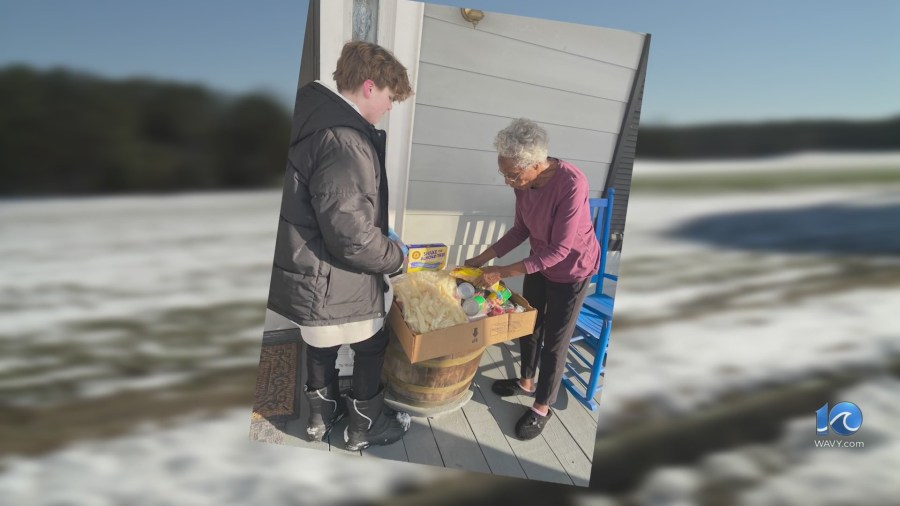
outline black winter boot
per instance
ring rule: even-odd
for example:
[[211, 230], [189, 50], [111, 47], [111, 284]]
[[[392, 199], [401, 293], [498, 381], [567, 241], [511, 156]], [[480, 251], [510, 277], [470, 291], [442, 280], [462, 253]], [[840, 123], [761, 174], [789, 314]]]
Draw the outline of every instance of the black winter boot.
[[384, 405], [384, 387], [382, 386], [379, 391], [373, 398], [366, 400], [358, 400], [351, 397], [346, 397], [349, 414], [349, 421], [344, 437], [348, 450], [353, 451], [361, 450], [373, 445], [388, 445], [400, 440], [409, 428], [410, 422], [410, 417], [408, 413], [394, 411]]
[[347, 410], [341, 398], [337, 382], [336, 380], [329, 386], [314, 390], [310, 390], [304, 385], [304, 391], [309, 402], [310, 412], [308, 420], [307, 431], [310, 441], [318, 442], [323, 440], [329, 433], [335, 424], [347, 414]]

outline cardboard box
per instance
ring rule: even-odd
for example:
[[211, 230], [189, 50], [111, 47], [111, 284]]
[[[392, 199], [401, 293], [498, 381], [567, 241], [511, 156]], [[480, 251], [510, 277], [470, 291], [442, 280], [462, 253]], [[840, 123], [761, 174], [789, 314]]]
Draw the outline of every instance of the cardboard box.
[[415, 363], [448, 355], [473, 351], [479, 348], [532, 334], [536, 321], [537, 312], [524, 298], [517, 294], [512, 294], [511, 301], [527, 309], [523, 313], [507, 313], [421, 334], [414, 333], [403, 318], [402, 311], [394, 301], [389, 314], [389, 324], [411, 363]]

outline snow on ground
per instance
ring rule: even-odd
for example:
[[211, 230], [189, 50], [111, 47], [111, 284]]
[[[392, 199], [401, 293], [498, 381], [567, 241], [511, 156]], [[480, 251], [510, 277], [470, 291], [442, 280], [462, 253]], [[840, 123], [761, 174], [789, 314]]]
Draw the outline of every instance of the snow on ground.
[[900, 291], [875, 289], [816, 298], [782, 308], [765, 308], [717, 313], [693, 320], [680, 320], [616, 331], [610, 345], [603, 402], [599, 415], [600, 431], [613, 429], [628, 420], [628, 406], [637, 400], [648, 401], [665, 415], [685, 415], [730, 393], [751, 391], [762, 387], [784, 384], [830, 371], [879, 368], [900, 357], [900, 321], [896, 312], [900, 304]]
[[458, 476], [455, 472], [426, 466], [333, 454], [322, 451], [251, 442], [246, 439], [250, 415], [246, 409], [237, 409], [217, 418], [188, 420], [172, 428], [146, 427], [135, 434], [103, 442], [85, 441], [41, 457], [31, 458], [8, 458], [0, 461], [5, 470], [0, 476], [0, 504], [48, 506], [63, 504], [73, 506], [127, 505], [134, 506], [170, 504], [182, 506], [203, 505], [309, 505], [322, 506], [385, 496], [398, 487], [420, 484], [429, 480]]
[[[0, 252], [0, 390], [6, 402], [42, 397], [38, 386], [79, 386], [69, 401], [138, 388], [163, 392], [206, 368], [244, 368], [258, 356], [279, 192], [158, 197], [0, 202], [3, 238]], [[845, 273], [846, 263], [897, 273], [897, 256], [853, 256], [829, 252], [747, 251], [739, 247], [692, 240], [672, 232], [692, 220], [734, 212], [789, 210], [827, 205], [850, 209], [900, 203], [896, 187], [863, 186], [793, 190], [789, 192], [715, 195], [631, 195], [616, 313], [600, 418], [604, 431], [629, 422], [629, 404], [652, 403], [664, 417], [716, 402], [716, 398], [852, 367], [874, 372], [900, 353], [900, 294], [896, 280], [873, 284]], [[212, 419], [186, 419], [168, 429], [148, 425], [135, 434], [104, 441], [82, 441], [35, 458], [7, 458], [0, 476], [0, 496], [14, 504], [257, 504], [325, 504], [345, 499], [385, 495], [399, 479], [430, 480], [446, 472], [414, 465], [346, 458], [308, 450], [247, 443], [248, 407]], [[830, 450], [791, 450], [790, 437], [773, 447], [715, 457], [735, 480], [753, 484], [742, 498], [753, 505], [809, 491], [844, 467], [865, 483], [864, 469], [871, 470], [874, 494], [897, 493], [879, 473], [896, 467], [898, 438], [872, 418], [898, 419], [885, 399], [896, 399], [896, 382], [865, 384], [847, 396], [862, 407], [873, 440], [862, 453], [847, 455]], [[664, 469], [644, 486], [692, 491], [704, 485], [704, 470]], [[161, 365], [144, 377], [131, 377], [109, 367], [122, 359]], [[814, 165], [838, 167], [849, 159], [804, 155], [792, 159], [798, 170]], [[678, 164], [655, 169], [640, 161], [634, 173], [680, 172]], [[893, 165], [896, 153], [863, 159], [860, 164]], [[877, 235], [888, 223], [859, 223], [865, 233]], [[777, 473], [761, 474], [759, 461], [773, 460]], [[796, 429], [805, 439], [808, 421], [802, 419]]]
[[[753, 506], [782, 505], [850, 505], [855, 504], [894, 505], [900, 495], [900, 480], [896, 479], [900, 463], [900, 439], [896, 435], [896, 421], [900, 416], [900, 382], [893, 378], [884, 377], [840, 393], [841, 397], [857, 404], [863, 412], [864, 421], [858, 433], [851, 437], [816, 438], [815, 433], [815, 417], [811, 415], [785, 423], [785, 435], [772, 444], [747, 446], [706, 456], [697, 465], [661, 468], [649, 475], [632, 495], [636, 504], [653, 505], [697, 504], [709, 500], [712, 493], [727, 494], [717, 503]], [[863, 443], [862, 447], [816, 447], [814, 440], [824, 439], [844, 442]]]
[[35, 333], [32, 339], [60, 340], [63, 336], [49, 331], [77, 321], [133, 317], [173, 308], [205, 307], [218, 302], [255, 301], [264, 306], [278, 211], [278, 195], [271, 192], [219, 194], [195, 194], [160, 197], [123, 197], [0, 202], [4, 241], [0, 242], [0, 257], [5, 258], [0, 270], [0, 314], [9, 313], [15, 317], [0, 318], [0, 339], [15, 339], [26, 333]]
[[812, 172], [853, 168], [873, 169], [888, 168], [900, 168], [900, 152], [852, 153], [840, 153], [808, 152], [795, 154], [754, 159], [686, 161], [680, 162], [645, 160], [637, 160], [634, 165], [634, 177], [661, 175], [683, 175], [739, 173], [754, 173], [789, 170], [793, 172], [797, 171]]
[[[847, 275], [830, 290], [817, 289], [840, 272], [844, 262], [899, 269], [900, 258], [888, 255], [860, 257], [821, 252], [789, 253], [777, 250], [747, 252], [675, 237], [669, 232], [690, 220], [721, 213], [804, 208], [826, 204], [854, 207], [900, 203], [900, 194], [892, 188], [865, 187], [842, 189], [803, 190], [786, 195], [634, 195], [630, 202], [615, 311], [616, 320], [625, 323], [613, 326], [599, 426], [602, 432], [628, 420], [627, 407], [637, 400], [650, 400], [662, 413], [682, 414], [716, 400], [726, 393], [751, 390], [850, 367], [877, 369], [900, 356], [900, 279], [885, 286], [854, 286], [855, 278]], [[890, 228], [896, 226], [893, 222], [870, 225]]]

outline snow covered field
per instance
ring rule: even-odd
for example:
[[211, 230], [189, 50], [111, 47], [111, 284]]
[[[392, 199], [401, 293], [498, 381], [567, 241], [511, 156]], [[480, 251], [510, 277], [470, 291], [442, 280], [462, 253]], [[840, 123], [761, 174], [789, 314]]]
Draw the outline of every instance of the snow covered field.
[[1, 203], [0, 285], [0, 391], [10, 405], [49, 406], [86, 397], [102, 397], [126, 390], [158, 389], [191, 382], [200, 374], [216, 369], [257, 364], [279, 198], [272, 192], [240, 194], [195, 194], [166, 197], [127, 197], [84, 199], [60, 199]]
[[854, 167], [871, 169], [882, 168], [900, 168], [900, 152], [877, 152], [875, 153], [802, 153], [757, 159], [690, 161], [675, 162], [667, 161], [640, 160], [635, 163], [634, 171], [635, 177], [649, 177], [661, 175], [683, 175], [706, 174], [720, 175], [726, 173], [750, 173], [792, 171], [821, 171], [846, 169]]
[[[146, 420], [124, 435], [109, 438], [87, 418], [83, 432], [19, 456], [0, 450], [0, 497], [12, 504], [203, 504], [332, 504], [361, 497], [382, 498], [397, 485], [458, 476], [448, 471], [246, 442], [249, 406], [236, 401], [215, 411], [206, 402], [214, 390], [192, 391], [190, 386], [206, 380], [235, 399], [249, 399], [259, 346], [280, 192], [0, 202], [0, 405], [14, 415], [0, 419], [2, 437], [36, 437], [27, 430], [41, 420], [50, 427], [68, 422], [52, 417], [91, 400], [105, 402], [95, 421], [114, 420], [122, 395], [148, 399], [136, 416]], [[900, 359], [900, 187], [863, 184], [838, 187], [798, 188], [771, 194], [633, 193], [629, 206], [616, 314], [599, 422], [602, 438], [651, 418], [674, 417], [715, 405], [720, 400], [839, 371], [855, 370], [872, 378], [843, 393], [865, 413], [866, 449], [811, 449], [813, 417], [784, 421], [785, 435], [777, 441], [710, 454], [695, 465], [654, 470], [634, 493], [639, 502], [662, 504], [690, 503], [712, 486], [731, 487], [734, 497], [750, 504], [840, 503], [839, 484], [869, 483], [874, 503], [887, 504], [900, 493], [884, 475], [897, 466], [899, 437], [891, 431], [900, 403], [900, 386], [886, 369]], [[181, 395], [191, 399], [190, 408], [174, 419], [158, 412], [156, 403]], [[635, 174], [691, 172], [686, 166], [653, 167], [638, 163]], [[782, 168], [804, 170], [809, 156], [780, 161]], [[699, 171], [717, 173], [731, 169], [700, 166]], [[585, 502], [605, 503], [610, 500], [590, 495]]]
[[[605, 394], [599, 419], [600, 431], [613, 430], [627, 415], [623, 407], [637, 399], [651, 399], [656, 407], [669, 415], [682, 414], [729, 394], [850, 367], [879, 368], [900, 358], [900, 248], [881, 255], [846, 255], [820, 248], [801, 253], [788, 252], [808, 234], [822, 232], [840, 238], [862, 227], [888, 245], [900, 235], [900, 196], [896, 188], [866, 187], [860, 189], [830, 190], [771, 195], [662, 196], [634, 194], [630, 204], [613, 336], [611, 341]], [[847, 231], [831, 224], [805, 224], [803, 229], [776, 231], [764, 228], [753, 233], [780, 234], [780, 241], [769, 240], [770, 248], [751, 251], [717, 244], [719, 237], [710, 237], [710, 243], [684, 239], [670, 232], [692, 221], [716, 214], [783, 211], [820, 206], [826, 204], [849, 210], [876, 206], [894, 210], [880, 223], [846, 224]]]
[[[132, 435], [107, 441], [78, 443], [40, 458], [6, 460], [6, 471], [0, 474], [0, 494], [3, 504], [18, 505], [139, 505], [162, 504], [185, 505], [231, 504], [312, 505], [332, 504], [357, 498], [384, 496], [400, 487], [419, 484], [436, 475], [434, 469], [392, 461], [364, 462], [315, 450], [257, 443], [247, 441], [248, 410], [242, 406], [217, 417], [185, 421], [172, 428], [145, 426]], [[446, 471], [442, 475], [453, 476], [454, 472]]]
[[[815, 447], [812, 415], [786, 422], [784, 435], [772, 444], [754, 444], [727, 451], [708, 454], [695, 466], [667, 467], [655, 470], [632, 495], [639, 504], [696, 504], [704, 501], [708, 504], [742, 504], [757, 506], [780, 504], [852, 505], [856, 504], [894, 505], [900, 496], [900, 483], [896, 478], [900, 465], [900, 439], [896, 435], [896, 421], [900, 415], [900, 380], [884, 377], [842, 392], [842, 397], [853, 401], [864, 410], [865, 421], [856, 440], [862, 440], [863, 446], [854, 448]], [[601, 498], [586, 503], [605, 504]]]

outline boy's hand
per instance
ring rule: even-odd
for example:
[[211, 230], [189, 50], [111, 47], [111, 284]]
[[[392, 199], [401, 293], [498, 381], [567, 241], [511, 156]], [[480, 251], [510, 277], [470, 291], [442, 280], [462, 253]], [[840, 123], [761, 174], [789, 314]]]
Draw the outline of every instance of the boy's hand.
[[400, 247], [403, 253], [404, 258], [408, 257], [408, 253], [409, 249], [392, 228], [389, 228], [388, 234], [388, 238], [397, 243]]

